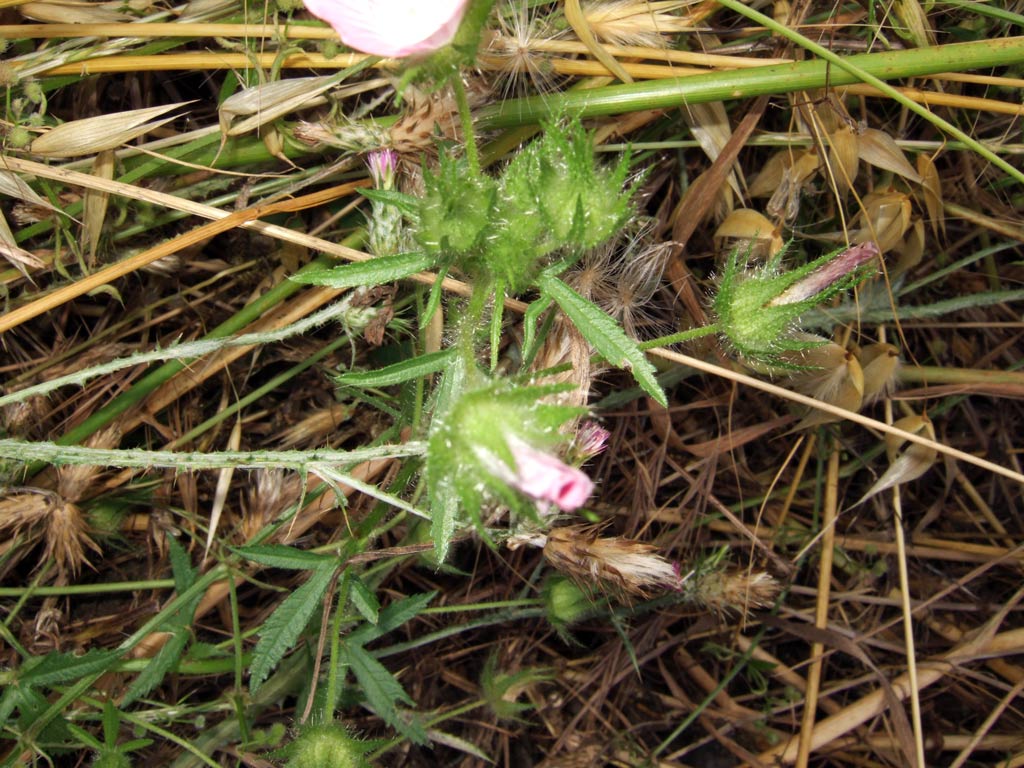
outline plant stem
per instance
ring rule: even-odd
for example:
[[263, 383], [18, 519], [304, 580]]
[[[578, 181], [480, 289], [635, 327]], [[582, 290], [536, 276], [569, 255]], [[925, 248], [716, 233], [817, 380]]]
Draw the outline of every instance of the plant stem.
[[[1014, 64], [1024, 59], [1024, 37], [1009, 38], [840, 57], [817, 45], [813, 50], [829, 60], [815, 60], [732, 71], [722, 71], [682, 78], [610, 86], [566, 93], [559, 97], [539, 96], [507, 101], [479, 110], [476, 124], [483, 129], [535, 123], [545, 118], [576, 114], [585, 118], [751, 97], [767, 94], [778, 94], [866, 82], [888, 93], [894, 91], [882, 81]], [[952, 128], [951, 134], [1010, 174], [1014, 178], [1024, 180], [1024, 176], [977, 142], [942, 120], [943, 129]], [[907, 107], [933, 121], [938, 119], [924, 108], [915, 104]], [[723, 0], [723, 4], [733, 8], [734, 0]], [[759, 14], [766, 24], [774, 22]]]
[[479, 176], [481, 169], [472, 115], [469, 105], [464, 83], [459, 72], [452, 79], [453, 88], [459, 113], [465, 147], [466, 157], [471, 173], [475, 176]]
[[717, 323], [713, 323], [708, 325], [657, 338], [638, 345], [641, 350], [647, 350], [671, 345], [681, 343], [706, 336], [714, 334], [719, 332], [719, 327]]
[[[856, 80], [871, 85], [912, 112], [959, 140], [1024, 185], [1024, 174], [988, 148], [948, 121], [931, 112], [928, 108], [913, 101], [900, 93], [878, 76], [867, 71], [851, 60], [855, 57], [843, 57], [769, 17], [744, 5], [740, 0], [717, 0], [720, 4], [790, 40], [822, 59], [840, 68]], [[937, 45], [936, 49], [926, 48], [914, 50], [929, 51], [950, 47]], [[948, 61], [940, 58], [938, 62], [948, 65]], [[989, 45], [996, 41], [985, 41]], [[1015, 38], [1020, 45], [1021, 38]]]

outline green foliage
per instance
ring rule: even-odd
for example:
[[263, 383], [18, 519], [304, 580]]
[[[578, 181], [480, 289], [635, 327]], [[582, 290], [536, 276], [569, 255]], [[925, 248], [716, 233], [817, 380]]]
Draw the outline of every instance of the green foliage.
[[395, 281], [431, 268], [435, 265], [435, 258], [424, 253], [412, 252], [380, 256], [365, 261], [335, 266], [312, 268], [292, 277], [296, 282], [330, 287], [338, 289], [362, 286], [371, 286]]
[[595, 305], [581, 296], [566, 284], [549, 273], [541, 273], [538, 283], [544, 293], [555, 301], [580, 332], [609, 363], [631, 371], [638, 384], [658, 403], [667, 407], [667, 399], [656, 379], [654, 366], [650, 363], [634, 341], [628, 337], [616, 321]]
[[505, 284], [513, 294], [525, 290], [552, 254], [563, 252], [573, 258], [614, 236], [633, 213], [632, 188], [624, 186], [629, 172], [629, 158], [625, 155], [611, 169], [597, 162], [591, 138], [576, 120], [564, 127], [548, 124], [542, 136], [521, 150], [497, 179], [472, 172], [467, 162], [443, 155], [437, 174], [426, 174], [424, 181], [426, 191], [420, 205], [417, 238], [428, 252], [449, 256], [473, 282]]
[[351, 669], [367, 702], [378, 715], [405, 737], [418, 743], [424, 743], [427, 737], [423, 726], [409, 713], [400, 709], [399, 705], [413, 706], [413, 701], [393, 674], [366, 649], [365, 645], [396, 629], [422, 612], [433, 597], [433, 592], [396, 601], [379, 612], [376, 624], [365, 624], [350, 633], [341, 644], [339, 662]]
[[439, 409], [432, 422], [428, 445], [425, 475], [429, 491], [434, 524], [432, 532], [439, 560], [443, 561], [452, 535], [459, 521], [459, 509], [466, 510], [478, 522], [476, 515], [482, 504], [496, 501], [526, 512], [533, 509], [494, 470], [493, 462], [497, 460], [510, 467], [515, 466], [508, 440], [514, 438], [540, 448], [553, 448], [566, 439], [558, 430], [568, 420], [583, 413], [583, 409], [547, 403], [543, 400], [566, 389], [561, 385], [526, 385], [503, 379], [488, 380], [477, 370], [472, 377], [475, 381], [443, 410]]
[[480, 677], [480, 687], [484, 699], [499, 720], [516, 720], [532, 708], [532, 704], [518, 701], [520, 697], [527, 689], [554, 678], [552, 670], [545, 668], [526, 668], [510, 673], [499, 669], [497, 652], [489, 656]]
[[333, 564], [312, 571], [308, 580], [285, 599], [265, 622], [258, 642], [254, 650], [250, 673], [250, 688], [256, 692], [282, 658], [294, 645], [310, 620], [322, 605], [321, 601], [334, 577], [335, 569]]
[[337, 558], [329, 555], [318, 554], [289, 546], [272, 544], [273, 545], [252, 545], [235, 549], [236, 553], [248, 560], [265, 566], [291, 570], [317, 570], [337, 563]]
[[424, 170], [425, 192], [420, 204], [417, 238], [429, 253], [450, 255], [462, 260], [463, 266], [471, 266], [479, 256], [479, 252], [492, 232], [491, 215], [497, 192], [496, 181], [488, 176], [472, 174], [465, 159], [455, 159], [446, 153], [441, 156], [437, 174]]
[[102, 719], [104, 740], [100, 742], [89, 732], [73, 724], [68, 724], [68, 730], [86, 746], [94, 751], [92, 768], [130, 768], [133, 764], [130, 753], [146, 747], [152, 743], [152, 739], [136, 739], [118, 744], [121, 724], [121, 713], [109, 700], [105, 702]]
[[[185, 607], [173, 613], [160, 630], [170, 635], [166, 641], [133, 682], [121, 701], [121, 706], [127, 706], [138, 698], [147, 694], [158, 686], [166, 675], [176, 667], [191, 636], [191, 630], [194, 614], [204, 594], [197, 591], [188, 601]], [[177, 595], [181, 595], [193, 586], [199, 572], [192, 567], [187, 551], [172, 537], [167, 537], [169, 552]]]
[[363, 372], [351, 372], [336, 377], [336, 382], [342, 385], [367, 388], [389, 386], [402, 383], [445, 370], [452, 362], [454, 350], [447, 349], [410, 358], [379, 369]]
[[294, 740], [289, 744], [274, 753], [275, 757], [287, 759], [286, 768], [369, 768], [370, 764], [366, 759], [366, 753], [373, 748], [374, 744], [356, 737], [341, 723], [321, 723], [302, 727]]

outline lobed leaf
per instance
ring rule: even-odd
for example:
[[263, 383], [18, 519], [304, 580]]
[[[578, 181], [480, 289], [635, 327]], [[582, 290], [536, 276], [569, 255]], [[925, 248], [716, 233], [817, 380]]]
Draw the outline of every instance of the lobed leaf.
[[335, 569], [331, 567], [322, 567], [313, 571], [307, 581], [286, 598], [268, 618], [253, 653], [253, 659], [250, 668], [250, 689], [255, 693], [287, 652], [292, 648], [310, 620], [320, 606], [322, 599], [334, 577]]
[[541, 273], [538, 282], [543, 292], [554, 300], [596, 351], [610, 363], [618, 367], [630, 370], [639, 385], [658, 403], [667, 407], [667, 399], [656, 379], [654, 366], [650, 363], [634, 341], [629, 338], [615, 320], [598, 307], [578, 294], [566, 284], [549, 273]]

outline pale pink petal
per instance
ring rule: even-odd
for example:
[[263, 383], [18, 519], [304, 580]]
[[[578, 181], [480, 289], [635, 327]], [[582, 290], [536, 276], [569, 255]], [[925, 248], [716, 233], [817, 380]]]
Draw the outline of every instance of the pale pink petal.
[[602, 427], [596, 421], [588, 420], [581, 425], [575, 437], [573, 445], [580, 459], [584, 461], [603, 452], [607, 447], [607, 443], [611, 433]]
[[590, 478], [583, 472], [564, 463], [556, 457], [539, 450], [520, 440], [513, 438], [508, 441], [516, 464], [515, 478], [512, 484], [521, 492], [539, 501], [553, 503], [563, 511], [572, 511], [583, 505], [592, 493], [594, 485]]
[[312, 14], [329, 23], [336, 31], [344, 44], [357, 50], [380, 56], [397, 57], [429, 53], [450, 42], [458, 28], [468, 0], [304, 0], [306, 7]]

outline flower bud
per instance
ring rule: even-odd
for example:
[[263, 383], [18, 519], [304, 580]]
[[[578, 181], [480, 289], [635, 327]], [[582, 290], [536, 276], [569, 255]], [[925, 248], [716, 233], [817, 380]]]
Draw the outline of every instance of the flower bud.
[[432, 495], [454, 493], [464, 510], [475, 516], [482, 504], [496, 501], [514, 508], [545, 512], [553, 507], [563, 511], [572, 511], [584, 504], [593, 490], [593, 483], [585, 473], [564, 463], [556, 454], [559, 443], [565, 441], [558, 428], [568, 419], [578, 415], [579, 409], [543, 403], [540, 399], [564, 388], [514, 385], [499, 380], [463, 393], [446, 413], [436, 416], [428, 443], [426, 476]]
[[395, 171], [397, 163], [397, 153], [391, 149], [378, 149], [367, 154], [365, 160], [376, 189], [390, 190], [394, 188]]
[[547, 580], [543, 590], [543, 597], [549, 622], [556, 627], [566, 627], [585, 619], [596, 611], [594, 601], [576, 584], [568, 576], [554, 575]]
[[334, 768], [372, 768], [365, 756], [369, 748], [368, 743], [354, 736], [342, 725], [334, 722], [303, 727], [298, 736], [277, 754], [288, 757], [287, 768], [323, 768], [327, 766]]
[[793, 337], [798, 317], [812, 307], [859, 283], [870, 273], [869, 263], [879, 255], [878, 247], [869, 242], [818, 258], [802, 267], [786, 272], [779, 271], [780, 254], [763, 267], [755, 270], [741, 270], [737, 251], [732, 253], [726, 266], [713, 307], [721, 330], [737, 352], [752, 361], [785, 365], [780, 357], [784, 352], [808, 348], [809, 343]]
[[581, 424], [570, 447], [569, 453], [574, 463], [581, 464], [603, 452], [607, 447], [607, 442], [611, 433], [594, 420], [588, 420]]

